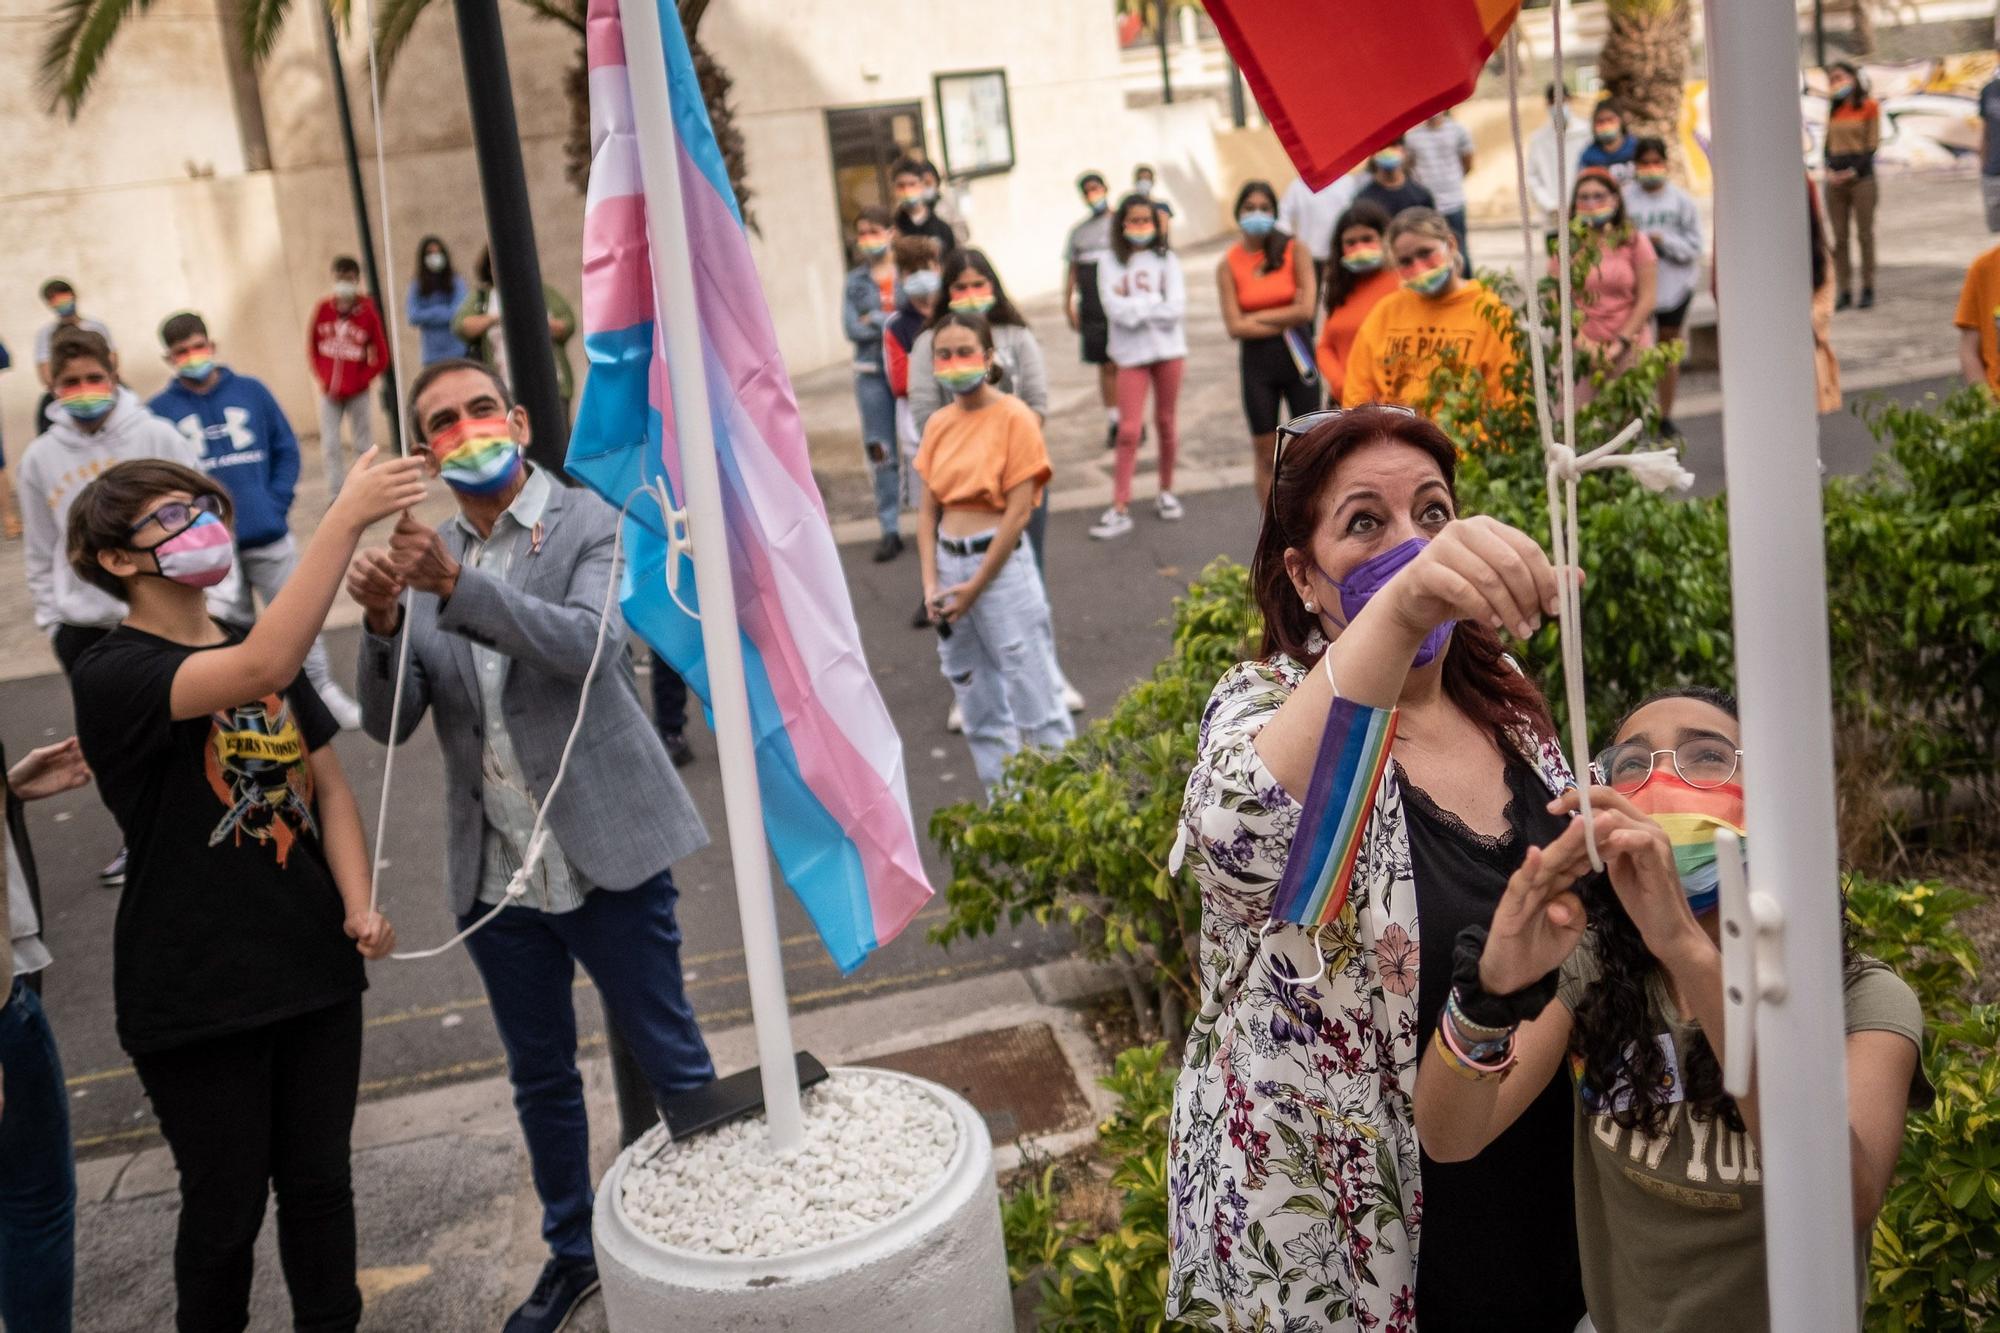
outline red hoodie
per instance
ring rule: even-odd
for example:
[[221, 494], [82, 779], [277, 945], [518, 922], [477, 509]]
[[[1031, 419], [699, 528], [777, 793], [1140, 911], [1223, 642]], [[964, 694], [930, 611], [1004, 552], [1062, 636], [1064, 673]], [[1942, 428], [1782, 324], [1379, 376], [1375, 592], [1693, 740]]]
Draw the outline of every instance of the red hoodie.
[[386, 366], [386, 336], [377, 309], [368, 295], [357, 296], [351, 309], [342, 313], [331, 296], [320, 301], [309, 326], [308, 353], [317, 383], [325, 396], [343, 401], [363, 393]]

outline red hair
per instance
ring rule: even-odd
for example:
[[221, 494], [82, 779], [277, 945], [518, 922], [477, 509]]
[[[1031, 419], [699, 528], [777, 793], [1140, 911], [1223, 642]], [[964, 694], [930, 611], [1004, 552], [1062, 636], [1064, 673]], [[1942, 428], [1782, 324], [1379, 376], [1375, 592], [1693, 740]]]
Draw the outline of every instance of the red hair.
[[[1262, 652], [1267, 657], [1283, 654], [1310, 666], [1321, 656], [1307, 645], [1320, 628], [1317, 617], [1305, 610], [1283, 560], [1287, 549], [1307, 550], [1318, 525], [1326, 490], [1340, 459], [1361, 446], [1386, 439], [1418, 450], [1438, 466], [1456, 509], [1455, 474], [1458, 451], [1448, 436], [1428, 418], [1375, 406], [1347, 410], [1289, 442], [1280, 457], [1251, 568], [1252, 587], [1264, 621]], [[1543, 737], [1555, 734], [1554, 722], [1541, 692], [1507, 655], [1494, 629], [1479, 620], [1458, 621], [1444, 657], [1442, 689], [1458, 709], [1493, 734], [1504, 749], [1514, 748], [1514, 736], [1525, 725]]]

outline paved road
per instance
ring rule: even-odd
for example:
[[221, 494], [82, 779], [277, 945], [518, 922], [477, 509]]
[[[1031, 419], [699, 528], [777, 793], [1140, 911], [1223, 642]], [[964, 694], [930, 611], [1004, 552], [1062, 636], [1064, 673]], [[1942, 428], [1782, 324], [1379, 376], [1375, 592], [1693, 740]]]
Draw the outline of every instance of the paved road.
[[[49, 913], [47, 935], [58, 962], [48, 975], [47, 994], [74, 1094], [75, 1134], [83, 1153], [140, 1147], [154, 1134], [151, 1113], [112, 1032], [109, 944], [117, 896], [95, 885], [95, 872], [118, 842], [110, 818], [87, 790], [34, 807], [31, 814]], [[1099, 710], [1165, 653], [1170, 601], [1208, 558], [1220, 552], [1249, 557], [1248, 497], [1238, 490], [1189, 497], [1187, 518], [1176, 526], [1143, 519], [1135, 537], [1107, 548], [1086, 538], [1087, 513], [1057, 513], [1051, 525], [1051, 578], [1058, 589], [1058, 629], [1067, 673]], [[842, 553], [870, 660], [905, 742], [912, 800], [921, 830], [937, 806], [972, 797], [977, 789], [963, 741], [942, 728], [950, 697], [936, 667], [934, 636], [908, 627], [918, 590], [914, 552], [885, 567], [871, 563], [864, 545]], [[370, 1098], [497, 1072], [503, 1057], [470, 962], [461, 949], [436, 960], [372, 966], [363, 1094]], [[801, 1008], [1050, 958], [1068, 951], [1065, 935], [1031, 926], [945, 951], [925, 938], [935, 902], [906, 934], [846, 978], [833, 967], [796, 902], [781, 891], [780, 913], [791, 998]], [[679, 866], [692, 998], [705, 1023], [744, 1022], [748, 1003], [713, 747], [705, 733], [696, 738], [703, 759], [684, 774], [718, 844]], [[440, 760], [428, 725], [399, 755], [382, 899], [406, 943], [426, 946], [450, 934], [441, 886]], [[70, 702], [60, 677], [45, 676], [0, 684], [0, 727], [11, 753], [68, 733]], [[336, 743], [372, 825], [384, 752], [364, 737], [346, 734]], [[581, 996], [578, 1016], [586, 1041], [602, 1040], [596, 1000]], [[350, 675], [355, 635], [350, 630], [331, 637], [338, 674]], [[942, 885], [943, 867], [934, 854], [926, 856], [935, 883]]]

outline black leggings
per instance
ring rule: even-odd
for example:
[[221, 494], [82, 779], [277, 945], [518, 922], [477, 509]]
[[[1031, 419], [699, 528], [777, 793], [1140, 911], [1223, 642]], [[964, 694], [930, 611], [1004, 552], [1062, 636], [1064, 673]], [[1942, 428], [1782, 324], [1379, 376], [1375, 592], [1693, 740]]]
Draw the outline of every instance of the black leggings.
[[238, 1333], [247, 1327], [255, 1242], [265, 1214], [268, 1187], [276, 1186], [279, 1254], [299, 1333], [352, 1333], [363, 1311], [356, 1276], [356, 1225], [350, 1174], [350, 1135], [358, 1093], [363, 1009], [359, 995], [333, 1006], [243, 1032], [133, 1058], [179, 1170], [181, 1205], [174, 1259], [179, 1333]]
[[[1319, 386], [1316, 379], [1309, 383], [1301, 376], [1282, 335], [1242, 340], [1240, 344], [1240, 366], [1243, 406], [1251, 435], [1255, 437], [1275, 432], [1280, 421], [1316, 409], [1319, 401]], [[1285, 408], [1282, 419], [1280, 413], [1281, 400]]]

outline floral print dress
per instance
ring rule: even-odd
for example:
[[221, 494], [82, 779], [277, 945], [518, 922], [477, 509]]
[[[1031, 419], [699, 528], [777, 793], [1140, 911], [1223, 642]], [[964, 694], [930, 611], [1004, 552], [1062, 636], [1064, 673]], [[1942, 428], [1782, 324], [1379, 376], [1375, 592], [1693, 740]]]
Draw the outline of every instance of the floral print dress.
[[[1206, 707], [1171, 870], [1186, 861], [1203, 894], [1199, 968], [1203, 1000], [1188, 1037], [1169, 1124], [1170, 1260], [1169, 1312], [1199, 1329], [1283, 1333], [1336, 1329], [1415, 1333], [1416, 1249], [1424, 1203], [1412, 1101], [1417, 1072], [1417, 896], [1396, 764], [1389, 763], [1374, 791], [1342, 914], [1314, 940], [1300, 926], [1271, 923], [1269, 911], [1304, 810], [1276, 781], [1254, 748], [1254, 739], [1311, 668], [1284, 655], [1237, 665], [1219, 681]], [[1557, 745], [1523, 730], [1515, 742], [1553, 795], [1573, 784]]]

